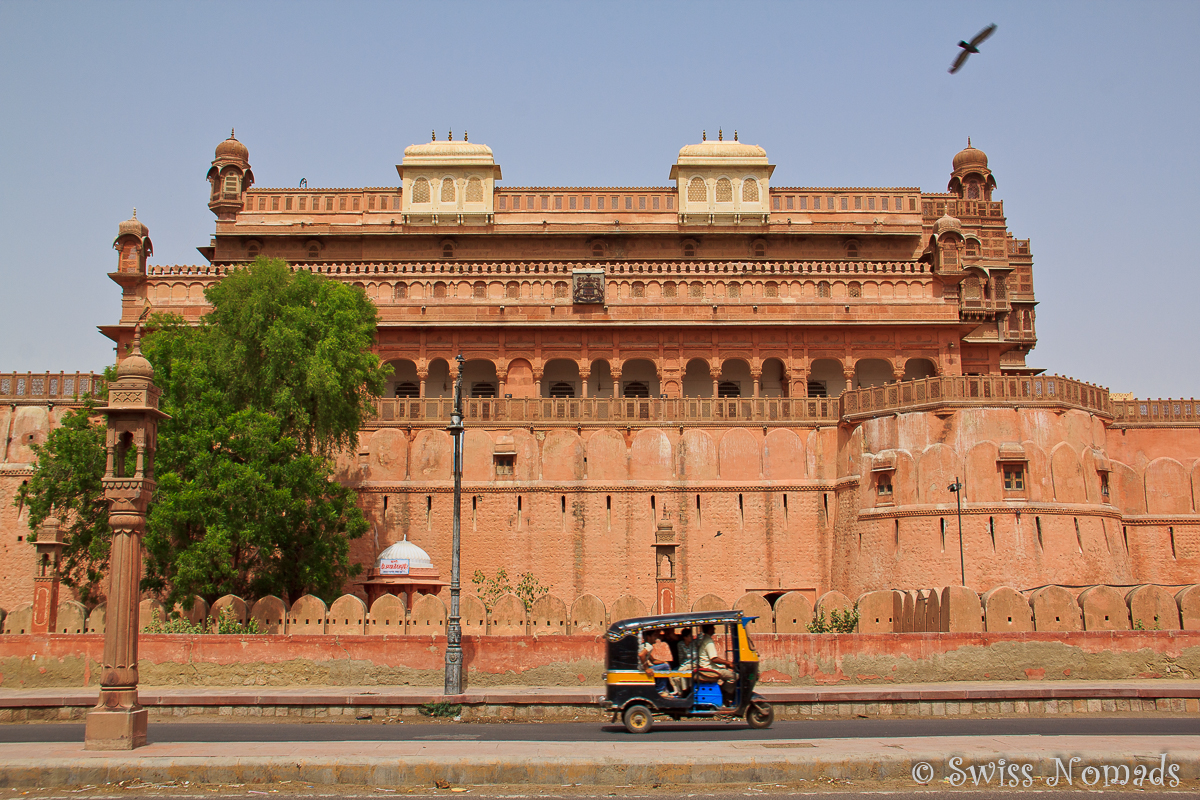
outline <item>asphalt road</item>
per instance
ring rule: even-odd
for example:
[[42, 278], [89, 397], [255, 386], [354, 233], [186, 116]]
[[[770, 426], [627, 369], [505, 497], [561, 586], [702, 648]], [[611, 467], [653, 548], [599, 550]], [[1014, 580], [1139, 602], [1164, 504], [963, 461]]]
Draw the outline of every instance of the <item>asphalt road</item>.
[[[1109, 735], [1200, 735], [1200, 717], [1085, 717], [1075, 718], [936, 719], [887, 720], [867, 719], [777, 721], [767, 730], [752, 730], [742, 721], [726, 723], [684, 722], [656, 722], [651, 732], [643, 735], [643, 740], [684, 741], [713, 741], [876, 737], [1037, 735], [1048, 736]], [[148, 736], [151, 742], [403, 741], [610, 741], [615, 737], [629, 737], [623, 726], [591, 723], [479, 723], [419, 722], [301, 723], [264, 721], [260, 722], [150, 722]], [[83, 723], [15, 723], [0, 726], [0, 742], [67, 742], [83, 740]]]

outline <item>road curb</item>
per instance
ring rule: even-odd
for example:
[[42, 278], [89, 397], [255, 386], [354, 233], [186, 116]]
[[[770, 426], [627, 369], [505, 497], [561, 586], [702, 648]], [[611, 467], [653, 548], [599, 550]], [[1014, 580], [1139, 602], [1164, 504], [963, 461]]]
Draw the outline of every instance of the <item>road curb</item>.
[[[73, 756], [4, 758], [15, 746], [0, 747], [0, 787], [15, 789], [68, 787], [134, 781], [150, 783], [269, 784], [284, 781], [324, 785], [429, 786], [440, 780], [455, 785], [521, 784], [534, 785], [654, 785], [784, 783], [830, 779], [869, 781], [888, 779], [912, 780], [916, 764], [928, 764], [927, 782], [941, 784], [952, 774], [950, 760], [959, 757], [961, 770], [988, 764], [1029, 765], [1028, 774], [1037, 784], [1069, 767], [1073, 785], [1097, 786], [1084, 777], [1088, 768], [1129, 766], [1131, 777], [1139, 764], [1149, 770], [1165, 764], [1167, 779], [1193, 780], [1200, 777], [1200, 737], [1154, 737], [1066, 737], [1048, 746], [1043, 737], [956, 738], [914, 740], [796, 740], [763, 742], [703, 743], [691, 747], [698, 754], [683, 755], [678, 744], [635, 743], [600, 746], [607, 753], [594, 756], [567, 755], [568, 746], [526, 742], [519, 747], [492, 747], [493, 752], [472, 755], [468, 742], [431, 742], [422, 753], [314, 756], [310, 753], [207, 757], [183, 752], [182, 745], [159, 745], [162, 755], [128, 753], [79, 753]], [[531, 755], [531, 747], [553, 751], [548, 755]], [[276, 746], [312, 751], [294, 742]], [[1014, 781], [1025, 773], [1005, 776]]]

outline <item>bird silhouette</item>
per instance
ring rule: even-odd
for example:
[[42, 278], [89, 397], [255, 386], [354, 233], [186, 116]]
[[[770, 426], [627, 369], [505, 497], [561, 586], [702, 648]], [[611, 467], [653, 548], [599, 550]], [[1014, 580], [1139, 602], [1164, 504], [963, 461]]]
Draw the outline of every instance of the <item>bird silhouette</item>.
[[964, 65], [970, 54], [975, 54], [979, 52], [978, 46], [993, 34], [997, 27], [994, 23], [979, 32], [970, 42], [961, 41], [957, 44], [963, 50], [957, 57], [949, 71], [950, 74], [954, 74]]

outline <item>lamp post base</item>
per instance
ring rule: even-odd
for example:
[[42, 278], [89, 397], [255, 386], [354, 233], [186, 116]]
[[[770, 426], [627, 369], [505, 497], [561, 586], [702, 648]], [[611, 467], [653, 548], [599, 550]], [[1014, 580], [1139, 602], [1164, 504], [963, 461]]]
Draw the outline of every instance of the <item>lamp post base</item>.
[[85, 737], [85, 750], [130, 750], [147, 745], [147, 723], [148, 713], [145, 708], [136, 707], [131, 709], [122, 709], [112, 710], [101, 708], [94, 709], [88, 713], [86, 720]]

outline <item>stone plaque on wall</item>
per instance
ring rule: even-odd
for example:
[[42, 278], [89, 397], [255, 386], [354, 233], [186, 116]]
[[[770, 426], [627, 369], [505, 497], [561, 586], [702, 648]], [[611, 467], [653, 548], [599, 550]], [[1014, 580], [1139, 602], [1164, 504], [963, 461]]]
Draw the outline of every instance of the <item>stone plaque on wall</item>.
[[604, 291], [605, 273], [603, 269], [582, 269], [573, 271], [573, 302], [577, 304], [604, 304]]

